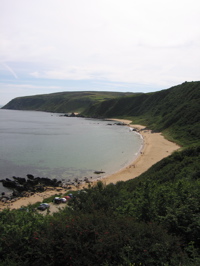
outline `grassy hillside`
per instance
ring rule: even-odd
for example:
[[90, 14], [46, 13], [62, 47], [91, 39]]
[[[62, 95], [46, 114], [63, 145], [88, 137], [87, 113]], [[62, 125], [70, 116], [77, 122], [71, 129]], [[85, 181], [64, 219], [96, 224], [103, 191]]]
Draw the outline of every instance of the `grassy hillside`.
[[105, 92], [61, 92], [59, 93], [47, 94], [43, 95], [39, 95], [23, 97], [16, 98], [12, 100], [7, 104], [3, 108], [3, 109], [26, 110], [48, 111], [49, 112], [81, 112], [93, 104], [102, 102], [102, 101], [118, 97], [123, 97], [131, 93]]
[[200, 265], [200, 154], [199, 122], [200, 107], [200, 82], [190, 82], [169, 89], [154, 93], [135, 95], [129, 95], [122, 98], [114, 96], [108, 100], [101, 96], [87, 110], [83, 108], [85, 115], [99, 117], [125, 117], [146, 125], [156, 130], [160, 130], [182, 144], [183, 148], [152, 166], [149, 170], [134, 179], [105, 186], [99, 181], [95, 187], [85, 189], [84, 193], [77, 191], [72, 192], [74, 196], [67, 207], [54, 215], [48, 215], [44, 216], [34, 211], [33, 206], [29, 206], [28, 211], [16, 210], [5, 210], [0, 213], [0, 247], [1, 266], [60, 265], [96, 265], [109, 266], [113, 265], [120, 266], [175, 266], [179, 265], [186, 266], [195, 266]]
[[156, 131], [161, 131], [170, 139], [182, 145], [188, 145], [198, 143], [200, 139], [200, 82], [186, 82], [182, 84], [165, 90], [157, 92], [144, 94], [145, 93], [139, 93], [135, 94], [131, 93], [105, 92], [66, 92], [43, 95], [30, 96], [26, 97], [21, 97], [14, 99], [2, 108], [8, 109], [29, 110], [34, 110], [54, 112], [78, 112], [85, 116], [100, 118], [108, 118], [112, 117], [127, 118], [131, 119], [135, 123], [143, 124]]
[[154, 130], [161, 131], [170, 136], [174, 140], [180, 144], [190, 144], [199, 142], [200, 138], [200, 82], [186, 82], [178, 86], [173, 87], [169, 89], [153, 93], [129, 96], [122, 98], [108, 100], [91, 106], [83, 112], [84, 115], [98, 117], [125, 117], [131, 119], [136, 123], [144, 124]]

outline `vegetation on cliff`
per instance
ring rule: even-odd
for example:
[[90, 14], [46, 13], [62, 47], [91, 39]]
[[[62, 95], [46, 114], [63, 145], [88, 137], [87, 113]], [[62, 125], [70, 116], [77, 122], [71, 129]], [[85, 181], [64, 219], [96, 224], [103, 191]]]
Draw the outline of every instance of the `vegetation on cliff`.
[[183, 148], [157, 163], [139, 177], [125, 182], [105, 186], [100, 182], [94, 187], [87, 189], [83, 192], [73, 192], [74, 196], [68, 207], [53, 215], [42, 216], [33, 210], [33, 206], [29, 206], [28, 211], [16, 210], [5, 210], [0, 213], [0, 254], [1, 260], [0, 265], [11, 265], [16, 266], [21, 265], [104, 265], [135, 266], [139, 265], [158, 266], [180, 265], [187, 266], [200, 265], [200, 141], [200, 126], [199, 122], [200, 110], [200, 82], [190, 82], [160, 92], [120, 97], [107, 100], [103, 99], [100, 104], [96, 102], [83, 112], [86, 116], [103, 117], [118, 117], [129, 118], [146, 125], [156, 130], [160, 130], [183, 145]]
[[94, 187], [87, 189], [83, 192], [73, 192], [74, 196], [68, 207], [53, 215], [44, 216], [34, 211], [31, 205], [27, 210], [5, 210], [0, 213], [0, 228], [1, 232], [0, 241], [0, 254], [2, 261], [0, 265], [37, 265], [41, 264], [48, 265], [123, 265], [146, 265], [150, 266], [159, 265], [199, 265], [200, 261], [200, 168], [199, 162], [200, 154], [200, 145], [192, 148], [188, 148], [180, 152], [176, 152], [156, 164], [144, 174], [132, 180], [125, 182], [119, 182], [115, 185], [112, 184], [105, 186], [100, 182]]
[[82, 113], [86, 116], [103, 117], [118, 117], [131, 119], [135, 123], [143, 124], [156, 131], [161, 131], [166, 135], [176, 142], [182, 145], [186, 145], [199, 142], [200, 138], [200, 82], [186, 82], [182, 84], [168, 89], [153, 93], [129, 96], [122, 98], [108, 100], [91, 106]]
[[87, 117], [104, 118], [128, 118], [135, 123], [139, 123], [147, 126], [156, 131], [162, 131], [165, 136], [181, 145], [189, 145], [199, 143], [200, 137], [200, 82], [186, 82], [182, 84], [168, 89], [152, 93], [129, 93], [107, 92], [66, 92], [43, 95], [30, 96], [15, 98], [2, 108], [6, 109], [29, 110], [34, 110], [54, 112], [78, 112]]
[[84, 91], [82, 92], [64, 92], [48, 94], [31, 96], [21, 97], [16, 98], [12, 100], [3, 107], [3, 109], [24, 110], [32, 110], [39, 111], [56, 112], [60, 113], [71, 112], [81, 112], [90, 106], [97, 103], [110, 99], [118, 97], [123, 97], [131, 94], [132, 93], [110, 92], [100, 92]]

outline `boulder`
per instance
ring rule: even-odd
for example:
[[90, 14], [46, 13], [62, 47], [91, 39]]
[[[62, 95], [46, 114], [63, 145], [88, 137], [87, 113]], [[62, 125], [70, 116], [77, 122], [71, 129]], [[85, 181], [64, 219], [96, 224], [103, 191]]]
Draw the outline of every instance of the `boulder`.
[[33, 180], [34, 178], [35, 177], [31, 174], [27, 174], [27, 178]]
[[4, 180], [2, 180], [2, 183], [4, 187], [12, 188], [16, 188], [17, 184], [16, 182], [8, 179]]
[[13, 179], [16, 181], [20, 184], [21, 184], [21, 185], [26, 183], [26, 179], [21, 177], [17, 177], [13, 176]]
[[94, 174], [99, 174], [106, 173], [104, 171], [95, 171]]

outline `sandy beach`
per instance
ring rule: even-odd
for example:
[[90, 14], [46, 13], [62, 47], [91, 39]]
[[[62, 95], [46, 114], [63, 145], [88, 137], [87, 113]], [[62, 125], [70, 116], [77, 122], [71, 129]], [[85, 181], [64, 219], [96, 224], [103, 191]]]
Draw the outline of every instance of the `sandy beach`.
[[[151, 166], [180, 148], [177, 144], [169, 141], [164, 138], [161, 133], [154, 133], [150, 130], [145, 129], [145, 126], [131, 124], [132, 121], [127, 120], [111, 119], [114, 120], [119, 121], [124, 123], [130, 127], [136, 129], [143, 137], [144, 144], [140, 154], [139, 154], [138, 158], [134, 161], [128, 166], [113, 174], [102, 179], [103, 184], [115, 183], [119, 181], [126, 181], [134, 178], [138, 176], [150, 168]], [[42, 202], [44, 199], [56, 194], [62, 193], [63, 194], [68, 191], [65, 189], [58, 188], [58, 190], [48, 190], [42, 193], [37, 193], [31, 196], [21, 198], [14, 202], [6, 203], [0, 202], [0, 210], [5, 208], [16, 209], [22, 206], [26, 206], [38, 202]], [[89, 186], [87, 184], [83, 184], [79, 189]]]
[[113, 174], [109, 176], [104, 179], [105, 184], [114, 183], [121, 181], [126, 181], [134, 178], [138, 176], [146, 171], [153, 165], [162, 159], [168, 156], [181, 147], [175, 143], [171, 142], [164, 138], [161, 133], [154, 133], [150, 130], [145, 129], [145, 126], [130, 124], [132, 122], [128, 120], [115, 120], [120, 121], [128, 125], [133, 128], [137, 129], [137, 130], [143, 137], [144, 144], [141, 153], [135, 161], [134, 161], [128, 166]]

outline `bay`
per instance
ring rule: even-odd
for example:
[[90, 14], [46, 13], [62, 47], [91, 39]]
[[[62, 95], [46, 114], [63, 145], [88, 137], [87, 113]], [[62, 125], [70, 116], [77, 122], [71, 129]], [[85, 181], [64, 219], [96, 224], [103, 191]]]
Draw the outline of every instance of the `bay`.
[[[97, 178], [93, 171], [105, 171], [104, 175], [108, 175], [119, 170], [129, 164], [139, 154], [143, 141], [140, 135], [134, 132], [130, 132], [129, 127], [116, 125], [114, 121], [108, 121], [73, 117], [68, 118], [55, 114], [45, 112], [4, 110], [0, 109], [0, 179], [16, 176], [25, 177], [28, 173], [36, 176], [62, 179], [64, 180], [87, 177]], [[0, 191], [6, 191], [1, 185]]]

